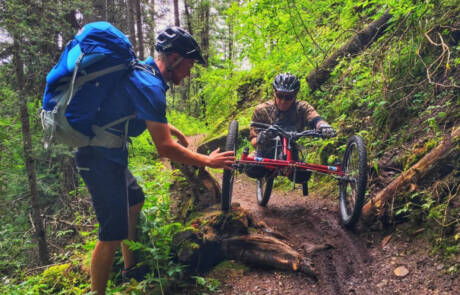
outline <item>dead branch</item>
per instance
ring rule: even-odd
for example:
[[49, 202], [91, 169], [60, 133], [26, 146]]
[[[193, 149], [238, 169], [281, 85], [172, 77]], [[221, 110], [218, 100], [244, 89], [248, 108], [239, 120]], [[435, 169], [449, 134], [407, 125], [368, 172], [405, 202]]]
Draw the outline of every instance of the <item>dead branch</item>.
[[404, 172], [394, 180], [385, 188], [369, 201], [365, 205], [363, 208], [363, 217], [368, 217], [374, 214], [382, 215], [385, 203], [396, 196], [397, 192], [402, 190], [412, 183], [416, 183], [420, 178], [428, 172], [435, 162], [446, 157], [452, 149], [456, 147], [458, 141], [458, 137], [460, 137], [460, 126], [456, 126], [450, 134], [446, 135], [439, 145], [427, 154], [425, 156], [409, 169]]
[[437, 31], [437, 35], [440, 41], [439, 43], [434, 41], [429, 34], [435, 28], [432, 28], [424, 34], [427, 39], [429, 43], [437, 47], [442, 47], [442, 52], [428, 67], [426, 64], [420, 54], [420, 46], [417, 51], [417, 55], [418, 55], [426, 70], [427, 78], [430, 84], [441, 87], [448, 88], [452, 87], [455, 88], [460, 88], [460, 86], [455, 84], [449, 85], [444, 84], [433, 81], [433, 77], [438, 71], [441, 66], [445, 64], [444, 76], [446, 76], [448, 71], [450, 68], [450, 54], [451, 56], [450, 50], [448, 46], [445, 42], [441, 34]]

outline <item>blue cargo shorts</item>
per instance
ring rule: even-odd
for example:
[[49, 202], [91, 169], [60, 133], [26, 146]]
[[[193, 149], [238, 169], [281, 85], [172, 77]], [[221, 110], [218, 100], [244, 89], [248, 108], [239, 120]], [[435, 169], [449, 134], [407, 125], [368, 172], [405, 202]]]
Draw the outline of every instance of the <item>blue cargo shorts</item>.
[[145, 200], [144, 193], [134, 177], [127, 167], [106, 158], [99, 153], [90, 148], [79, 148], [75, 155], [76, 166], [86, 185], [91, 195], [93, 205], [99, 225], [99, 230], [98, 237], [100, 241], [114, 241], [128, 239], [129, 213], [129, 207], [139, 204]]

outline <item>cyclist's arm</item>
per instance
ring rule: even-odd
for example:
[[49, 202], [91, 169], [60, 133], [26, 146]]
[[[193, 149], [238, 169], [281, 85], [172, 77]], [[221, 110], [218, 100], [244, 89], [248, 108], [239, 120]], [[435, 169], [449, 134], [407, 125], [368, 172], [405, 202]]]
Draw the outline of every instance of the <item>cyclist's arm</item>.
[[319, 114], [311, 105], [306, 102], [304, 102], [303, 107], [302, 105], [303, 110], [306, 114], [307, 123], [311, 130], [312, 129], [318, 129], [319, 126], [324, 123], [328, 124]]

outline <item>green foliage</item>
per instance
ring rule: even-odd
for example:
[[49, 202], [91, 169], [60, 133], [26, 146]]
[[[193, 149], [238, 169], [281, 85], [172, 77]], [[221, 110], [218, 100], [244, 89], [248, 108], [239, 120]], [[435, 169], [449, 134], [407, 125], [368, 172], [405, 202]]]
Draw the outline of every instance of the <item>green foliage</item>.
[[208, 132], [208, 128], [204, 122], [196, 118], [194, 118], [187, 114], [182, 112], [179, 112], [173, 109], [167, 113], [168, 122], [184, 133], [184, 135], [189, 136], [199, 134], [204, 134]]
[[26, 294], [30, 295], [47, 294], [67, 294], [78, 295], [87, 294], [89, 290], [88, 276], [80, 271], [78, 270], [78, 266], [67, 263], [68, 264], [61, 264], [52, 266], [48, 268], [39, 275], [31, 276], [18, 285], [12, 284], [14, 282], [8, 282], [1, 287], [0, 288], [0, 292], [3, 294]]
[[166, 169], [162, 163], [158, 162], [157, 157], [151, 151], [153, 147], [149, 145], [146, 140], [147, 132], [135, 139], [133, 145], [133, 151], [136, 155], [130, 163], [132, 172], [138, 179], [143, 188], [146, 198], [143, 211], [141, 213], [141, 220], [138, 228], [140, 232], [139, 242], [127, 242], [131, 249], [140, 251], [141, 255], [141, 260], [149, 264], [151, 269], [159, 275], [156, 277], [151, 276], [147, 278], [147, 284], [141, 285], [138, 288], [146, 288], [149, 282], [163, 284], [170, 278], [172, 278], [182, 271], [183, 266], [173, 263], [171, 251], [172, 241], [173, 236], [183, 228], [182, 224], [173, 221], [170, 210], [169, 187], [173, 180], [173, 172]]
[[217, 280], [213, 278], [206, 278], [198, 276], [192, 276], [193, 279], [195, 279], [197, 285], [202, 286], [200, 287], [205, 287], [208, 291], [213, 292], [214, 292], [218, 291], [220, 286], [220, 282]]

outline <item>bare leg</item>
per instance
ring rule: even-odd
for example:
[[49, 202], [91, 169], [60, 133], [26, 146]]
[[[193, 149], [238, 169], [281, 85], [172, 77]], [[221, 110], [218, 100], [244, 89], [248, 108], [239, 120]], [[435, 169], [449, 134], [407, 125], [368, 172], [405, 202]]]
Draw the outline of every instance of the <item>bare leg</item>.
[[121, 242], [122, 241], [109, 241], [105, 242], [101, 241], [98, 241], [92, 255], [91, 268], [90, 272], [91, 280], [91, 291], [96, 292], [97, 295], [104, 295], [105, 293], [107, 283], [112, 266], [113, 262], [114, 254]]
[[[139, 213], [141, 210], [144, 203], [143, 202], [138, 204], [137, 204], [129, 208], [129, 217], [128, 240], [135, 240], [137, 222]], [[135, 265], [135, 262], [133, 253], [125, 243], [122, 243], [122, 253], [124, 261], [124, 265], [125, 269], [127, 269]]]

